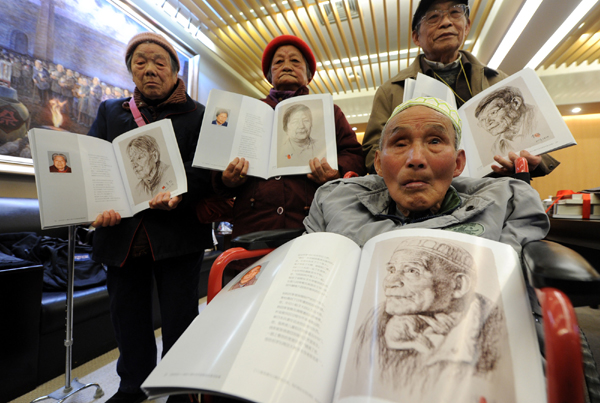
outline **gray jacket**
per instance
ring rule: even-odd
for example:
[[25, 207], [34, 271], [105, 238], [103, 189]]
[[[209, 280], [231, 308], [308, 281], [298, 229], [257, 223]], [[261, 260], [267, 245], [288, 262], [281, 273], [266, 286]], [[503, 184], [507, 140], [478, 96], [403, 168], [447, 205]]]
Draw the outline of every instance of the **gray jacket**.
[[550, 225], [537, 192], [524, 182], [509, 178], [454, 178], [450, 191], [455, 190], [461, 200], [458, 206], [444, 214], [430, 216], [410, 223], [403, 217], [395, 215], [396, 208], [382, 177], [375, 175], [368, 176], [334, 181], [321, 186], [317, 191], [308, 216], [304, 221], [307, 232], [334, 232], [348, 237], [361, 246], [371, 238], [385, 232], [405, 228], [443, 229], [474, 235], [508, 244], [520, 255], [521, 247], [531, 241], [543, 239], [549, 230]]

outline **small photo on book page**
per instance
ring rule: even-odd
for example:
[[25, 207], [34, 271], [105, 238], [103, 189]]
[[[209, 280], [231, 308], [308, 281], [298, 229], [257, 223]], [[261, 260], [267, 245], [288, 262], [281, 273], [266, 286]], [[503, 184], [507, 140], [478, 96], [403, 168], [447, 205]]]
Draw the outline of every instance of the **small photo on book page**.
[[[357, 279], [357, 285], [365, 278], [361, 296], [356, 293], [347, 335], [341, 379], [337, 402], [356, 402], [358, 396], [369, 396], [389, 402], [481, 402], [532, 402], [528, 395], [539, 386], [543, 395], [542, 363], [534, 337], [532, 319], [525, 317], [525, 325], [514, 318], [514, 290], [507, 290], [502, 277], [520, 275], [519, 266], [497, 267], [493, 249], [457, 239], [434, 238], [430, 236], [413, 236], [383, 240], [374, 245], [370, 260], [360, 262], [368, 264], [366, 275]], [[517, 385], [523, 363], [514, 359], [529, 357], [520, 350], [528, 343], [533, 348], [526, 365], [537, 365], [537, 378], [534, 370], [523, 396], [523, 384]], [[525, 284], [517, 282], [522, 298], [521, 310], [516, 316], [528, 315]]]

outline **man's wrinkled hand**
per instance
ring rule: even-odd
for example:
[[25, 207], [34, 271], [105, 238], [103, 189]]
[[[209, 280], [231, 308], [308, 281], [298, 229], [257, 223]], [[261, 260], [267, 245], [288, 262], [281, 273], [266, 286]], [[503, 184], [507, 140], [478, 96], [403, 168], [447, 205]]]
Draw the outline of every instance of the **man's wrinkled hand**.
[[121, 217], [119, 213], [112, 210], [106, 210], [99, 214], [91, 225], [95, 228], [103, 227], [114, 226], [120, 223]]
[[311, 174], [307, 175], [308, 179], [313, 181], [320, 185], [332, 180], [339, 179], [341, 176], [338, 170], [333, 169], [327, 162], [326, 158], [322, 158], [319, 162], [319, 158], [314, 158], [311, 160], [309, 160], [309, 166], [311, 170]]
[[150, 208], [153, 209], [168, 210], [172, 210], [176, 208], [182, 199], [181, 195], [173, 197], [170, 196], [170, 192], [161, 192], [156, 195], [149, 203]]
[[247, 180], [247, 174], [249, 167], [249, 162], [243, 158], [236, 158], [230, 162], [225, 170], [222, 174], [222, 180], [225, 186], [232, 188], [243, 185]]
[[526, 150], [522, 150], [519, 155], [514, 152], [510, 152], [507, 158], [503, 157], [499, 155], [494, 156], [494, 160], [501, 166], [492, 165], [492, 169], [495, 173], [506, 176], [512, 176], [515, 172], [515, 160], [520, 157], [524, 157], [527, 161], [529, 166], [529, 172], [533, 171], [542, 161], [542, 157], [538, 155], [538, 156], [532, 154]]

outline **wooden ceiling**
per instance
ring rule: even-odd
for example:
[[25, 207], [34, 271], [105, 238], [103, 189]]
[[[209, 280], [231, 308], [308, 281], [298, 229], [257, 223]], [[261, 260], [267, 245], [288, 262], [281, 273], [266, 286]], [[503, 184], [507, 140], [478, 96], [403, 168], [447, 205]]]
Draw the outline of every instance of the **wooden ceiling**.
[[600, 7], [598, 2], [596, 5], [572, 33], [562, 41], [540, 66], [547, 68], [554, 66], [556, 67], [564, 64], [567, 67], [574, 66], [578, 66], [584, 63], [592, 63], [597, 62], [600, 57]]
[[[314, 53], [318, 64], [317, 73], [310, 86], [312, 92], [338, 95], [370, 93], [409, 64], [420, 51], [412, 42], [411, 35], [412, 16], [419, 0], [345, 0], [341, 1], [289, 0], [157, 0], [158, 7], [176, 9], [177, 18], [203, 34], [213, 42], [216, 54], [260, 92], [266, 94], [270, 88], [261, 71], [261, 52], [274, 37], [284, 34], [296, 35], [308, 43]], [[600, 7], [597, 3], [584, 19], [554, 50], [540, 65], [545, 68], [562, 65], [577, 65], [596, 61], [600, 55]], [[472, 51], [485, 32], [486, 24], [492, 24], [494, 18], [508, 18], [494, 9], [512, 6], [514, 18], [524, 0], [504, 0], [509, 6], [494, 4], [502, 0], [470, 0], [472, 27], [464, 48]], [[553, 1], [544, 0], [537, 12], [553, 13], [556, 7], [541, 11]], [[558, 11], [564, 14], [563, 20], [568, 17], [568, 11]], [[510, 21], [504, 21], [504, 26], [510, 25]], [[530, 59], [523, 60], [523, 67]], [[490, 58], [482, 58], [485, 63]], [[567, 1], [572, 4], [579, 1]]]

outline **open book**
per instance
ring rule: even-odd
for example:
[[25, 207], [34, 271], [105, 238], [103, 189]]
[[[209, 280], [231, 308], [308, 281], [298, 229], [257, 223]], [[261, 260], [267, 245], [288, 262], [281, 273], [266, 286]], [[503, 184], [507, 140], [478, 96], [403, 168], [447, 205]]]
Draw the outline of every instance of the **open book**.
[[346, 237], [331, 233], [313, 233], [296, 238], [250, 266], [226, 286], [199, 315], [141, 386], [150, 397], [181, 393], [205, 393], [233, 396], [255, 402], [333, 403], [337, 402], [482, 402], [546, 402], [542, 362], [524, 281], [516, 253], [509, 246], [473, 236], [440, 230], [409, 229], [390, 232], [373, 238], [361, 249]]
[[213, 89], [209, 95], [194, 159], [192, 166], [223, 171], [235, 157], [244, 158], [249, 161], [248, 175], [266, 178], [275, 176], [310, 173], [309, 159], [326, 157], [333, 169], [338, 169], [333, 101], [330, 94], [297, 96], [278, 103], [275, 109], [260, 100], [229, 92]]
[[42, 228], [57, 227], [92, 222], [101, 211], [113, 209], [123, 217], [129, 217], [149, 207], [148, 203], [157, 193], [169, 191], [173, 197], [187, 192], [187, 179], [171, 121], [166, 119], [130, 131], [119, 136], [111, 143], [105, 140], [89, 136], [66, 132], [35, 128], [28, 132], [32, 153]]
[[[496, 155], [507, 156], [511, 150], [517, 152], [525, 150], [537, 155], [577, 144], [570, 131], [540, 79], [531, 68], [526, 68], [519, 72], [486, 89], [469, 100], [458, 109], [462, 124], [462, 141], [461, 146], [465, 151], [468, 163], [462, 175], [473, 177], [482, 177], [492, 172], [491, 165], [496, 164], [492, 157]], [[433, 96], [444, 100], [456, 107], [454, 93], [445, 84], [426, 75], [419, 73], [416, 80], [410, 79], [405, 81], [404, 101], [421, 96]]]

